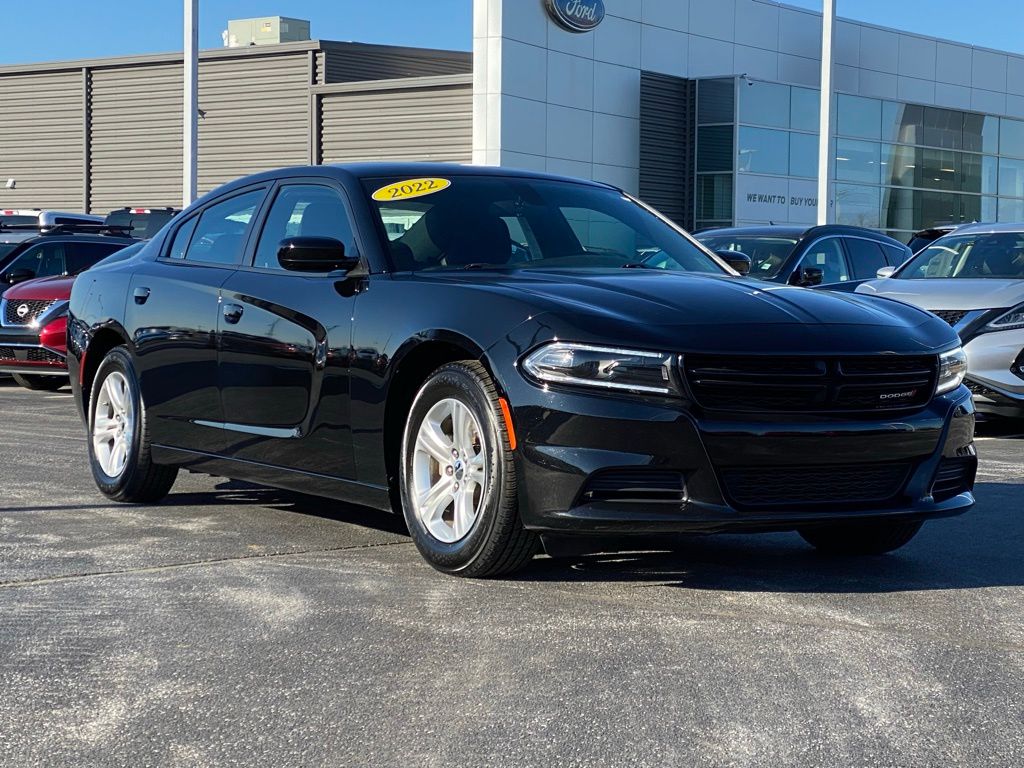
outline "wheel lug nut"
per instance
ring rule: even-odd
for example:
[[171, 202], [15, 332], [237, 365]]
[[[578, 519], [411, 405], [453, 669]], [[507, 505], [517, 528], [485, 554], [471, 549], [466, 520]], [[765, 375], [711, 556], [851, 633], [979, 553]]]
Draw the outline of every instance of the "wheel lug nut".
[[455, 483], [454, 486], [454, 491], [457, 492], [459, 491], [459, 487], [460, 487], [458, 483]]
[[457, 449], [453, 449], [452, 452], [452, 456], [457, 459], [459, 455], [459, 453]]
[[445, 471], [446, 475], [450, 476], [454, 474], [454, 471], [452, 466], [446, 466]]

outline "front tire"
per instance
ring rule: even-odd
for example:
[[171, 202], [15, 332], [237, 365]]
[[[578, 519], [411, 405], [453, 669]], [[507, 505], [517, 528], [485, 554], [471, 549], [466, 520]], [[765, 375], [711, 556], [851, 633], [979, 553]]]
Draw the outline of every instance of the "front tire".
[[65, 376], [52, 376], [28, 374], [15, 374], [11, 374], [16, 383], [22, 387], [30, 390], [39, 391], [55, 392], [70, 384]]
[[138, 379], [131, 357], [123, 346], [109, 352], [100, 364], [92, 387], [88, 411], [88, 451], [93, 478], [100, 491], [111, 500], [127, 503], [150, 503], [158, 501], [168, 494], [177, 476], [177, 467], [158, 465], [152, 461], [145, 410], [138, 385]]
[[923, 525], [922, 521], [877, 520], [868, 520], [830, 524], [800, 529], [798, 532], [805, 541], [824, 553], [839, 555], [879, 555], [899, 549], [913, 539]]
[[445, 573], [474, 578], [492, 577], [508, 574], [525, 566], [539, 549], [539, 537], [523, 528], [518, 511], [518, 483], [510, 441], [494, 383], [483, 366], [472, 360], [443, 365], [419, 390], [409, 414], [402, 442], [400, 485], [403, 514], [412, 537], [422, 556], [435, 568]]

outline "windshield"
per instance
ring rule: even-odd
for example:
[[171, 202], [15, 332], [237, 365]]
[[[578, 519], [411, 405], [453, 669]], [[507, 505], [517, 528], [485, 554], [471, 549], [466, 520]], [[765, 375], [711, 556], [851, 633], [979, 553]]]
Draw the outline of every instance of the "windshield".
[[750, 277], [769, 280], [777, 276], [797, 242], [795, 238], [772, 235], [718, 235], [710, 234], [706, 236], [698, 236], [698, 240], [713, 251], [738, 251], [750, 257], [751, 263]]
[[18, 247], [21, 243], [0, 243], [0, 262], [2, 262], [4, 258]]
[[916, 256], [893, 277], [903, 279], [938, 279], [961, 278], [1024, 279], [1024, 232], [1009, 232], [947, 236], [935, 241]]
[[615, 190], [574, 183], [509, 177], [454, 176], [444, 179], [370, 179], [363, 182], [382, 224], [393, 265], [397, 271], [433, 271], [490, 268], [568, 269], [649, 268], [720, 274], [726, 271], [696, 244], [642, 206]]

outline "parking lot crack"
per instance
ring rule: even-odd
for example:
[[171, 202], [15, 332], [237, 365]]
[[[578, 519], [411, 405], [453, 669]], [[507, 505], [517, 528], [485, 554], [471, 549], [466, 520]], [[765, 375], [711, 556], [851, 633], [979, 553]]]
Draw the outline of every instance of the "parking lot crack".
[[202, 559], [144, 567], [101, 570], [8, 581], [0, 581], [0, 589], [42, 585], [82, 579], [133, 574], [157, 573], [190, 567], [256, 560], [271, 561], [278, 558], [324, 554], [398, 546], [410, 546], [411, 542], [397, 541], [335, 547], [319, 549], [305, 549], [268, 553], [256, 553], [226, 557]]

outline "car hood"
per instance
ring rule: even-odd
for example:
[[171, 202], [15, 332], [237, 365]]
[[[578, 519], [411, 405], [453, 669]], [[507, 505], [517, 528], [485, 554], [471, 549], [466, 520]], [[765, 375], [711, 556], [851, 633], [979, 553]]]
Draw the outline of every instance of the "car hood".
[[919, 351], [947, 345], [957, 340], [948, 325], [930, 315], [906, 304], [853, 294], [810, 290], [746, 279], [650, 270], [619, 270], [588, 273], [520, 270], [508, 272], [443, 273], [443, 279], [470, 284], [481, 290], [502, 292], [529, 299], [529, 305], [571, 321], [574, 330], [587, 331], [604, 338], [639, 339], [670, 345], [675, 349], [712, 349], [774, 352], [782, 350], [879, 351]]
[[75, 276], [53, 276], [26, 281], [8, 288], [3, 297], [6, 301], [27, 300], [66, 300], [70, 298], [71, 291]]
[[909, 303], [928, 310], [974, 310], [1010, 308], [1024, 302], [1024, 279], [966, 279], [962, 278], [942, 279], [937, 278], [913, 280], [890, 278], [868, 281], [857, 288], [857, 293], [885, 297]]

